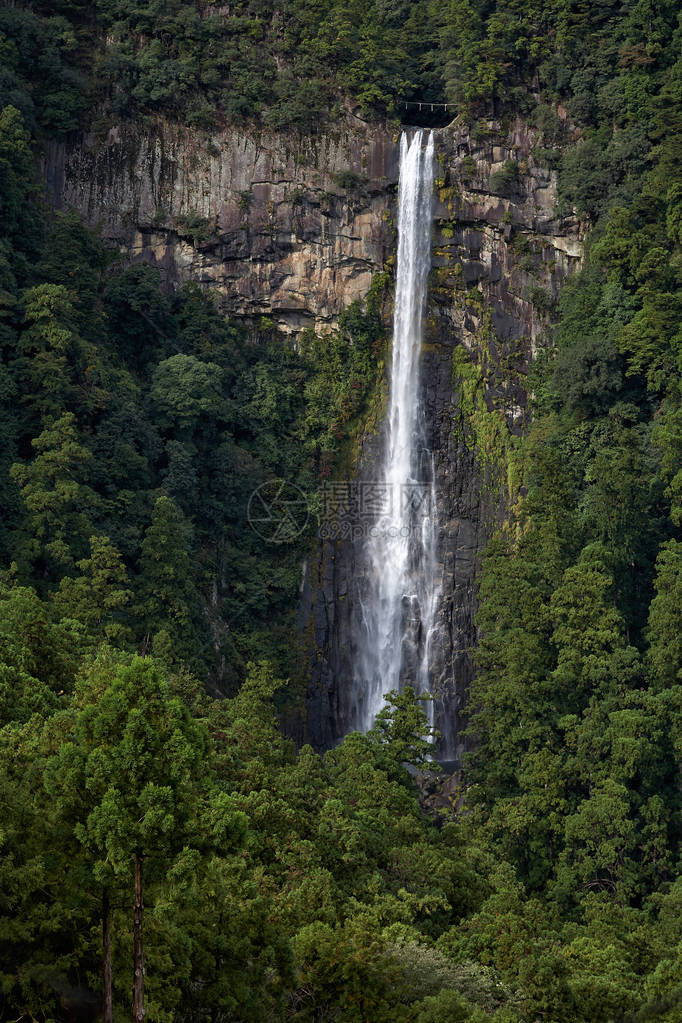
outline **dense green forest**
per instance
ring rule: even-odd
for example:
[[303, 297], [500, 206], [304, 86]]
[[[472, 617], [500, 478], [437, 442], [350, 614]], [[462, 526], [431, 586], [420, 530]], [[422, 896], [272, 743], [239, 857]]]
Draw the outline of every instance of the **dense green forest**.
[[[146, 1019], [381, 1023], [682, 1021], [682, 405], [682, 31], [675, 3], [563, 0], [245, 0], [228, 4], [157, 0], [37, 1], [0, 8], [0, 508], [0, 1019], [50, 1021], [99, 1019], [110, 977], [113, 1019], [130, 1018], [133, 959], [145, 962]], [[289, 346], [265, 320], [254, 340], [195, 286], [168, 295], [148, 265], [126, 266], [71, 214], [53, 216], [43, 207], [36, 163], [46, 140], [86, 126], [99, 130], [119, 118], [180, 118], [199, 127], [245, 122], [307, 133], [337, 119], [348, 102], [368, 117], [391, 118], [412, 98], [449, 99], [468, 123], [523, 114], [540, 131], [543, 157], [559, 170], [560, 201], [592, 223], [584, 269], [567, 284], [555, 314], [554, 346], [541, 352], [533, 369], [532, 426], [508, 447], [524, 475], [523, 495], [486, 551], [480, 586], [478, 671], [470, 696], [471, 746], [457, 809], [426, 813], [409, 767], [428, 768], [425, 716], [409, 690], [393, 698], [368, 736], [353, 735], [323, 757], [282, 737], [276, 716], [299, 699], [306, 680], [290, 640], [302, 558], [311, 535], [264, 554], [242, 511], [262, 479], [282, 475], [312, 493], [333, 467], [344, 463], [374, 399], [386, 344], [384, 279], [345, 313], [335, 334]]]

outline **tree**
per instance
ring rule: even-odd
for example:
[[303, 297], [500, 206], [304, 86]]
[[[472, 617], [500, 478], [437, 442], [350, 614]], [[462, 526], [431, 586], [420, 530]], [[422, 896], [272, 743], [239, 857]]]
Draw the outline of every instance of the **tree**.
[[218, 416], [223, 408], [221, 367], [214, 363], [205, 363], [191, 355], [177, 354], [161, 362], [155, 369], [152, 381], [151, 396], [159, 414], [159, 424], [162, 429], [174, 429], [177, 436], [190, 436], [202, 417]]
[[631, 892], [633, 879], [632, 855], [635, 845], [636, 835], [627, 788], [608, 778], [603, 784], [595, 786], [589, 797], [582, 802], [575, 813], [565, 820], [566, 845], [558, 875], [559, 889], [566, 894], [591, 890], [603, 891], [613, 898], [626, 899]]
[[78, 622], [57, 622], [50, 604], [41, 600], [33, 589], [1, 582], [0, 587], [0, 728], [10, 724], [27, 722], [35, 714], [42, 718], [57, 709], [60, 702], [59, 698], [72, 689], [74, 675], [83, 652], [82, 630]]
[[19, 336], [16, 371], [25, 395], [24, 399], [42, 423], [48, 417], [57, 418], [76, 404], [76, 365], [79, 355], [79, 340], [74, 330], [73, 292], [69, 292], [63, 285], [41, 284], [24, 292], [25, 328]]
[[23, 282], [28, 272], [28, 260], [35, 259], [42, 239], [42, 226], [35, 202], [34, 163], [30, 135], [26, 129], [22, 115], [15, 106], [7, 105], [0, 112], [0, 206], [0, 234], [12, 246], [8, 250], [2, 247], [10, 257], [10, 263], [17, 278]]
[[84, 481], [85, 469], [92, 457], [90, 451], [80, 443], [75, 426], [74, 413], [66, 413], [59, 418], [50, 422], [39, 436], [31, 442], [36, 452], [36, 458], [30, 464], [15, 463], [11, 469], [12, 478], [18, 483], [28, 512], [22, 553], [25, 569], [31, 566], [38, 577], [52, 579], [66, 569], [73, 569], [77, 557], [83, 550], [87, 538], [94, 532], [89, 517], [91, 510], [97, 506], [97, 497]]
[[614, 654], [625, 646], [623, 620], [613, 603], [613, 581], [608, 568], [609, 554], [599, 542], [587, 546], [581, 553], [575, 564], [565, 570], [560, 584], [552, 595], [550, 609], [553, 626], [552, 640], [557, 650], [557, 666], [552, 676], [558, 707], [568, 713], [581, 711], [594, 691], [604, 694], [615, 681], [613, 669]]
[[174, 329], [168, 300], [160, 290], [160, 274], [158, 269], [145, 264], [139, 263], [114, 276], [109, 283], [106, 294], [106, 306], [112, 333], [116, 340], [117, 348], [123, 360], [134, 368], [144, 366], [153, 359], [159, 357], [158, 352], [165, 354], [173, 339]]
[[407, 766], [424, 769], [438, 769], [430, 759], [433, 753], [433, 730], [429, 727], [425, 711], [419, 702], [426, 698], [416, 696], [414, 690], [410, 685], [398, 692], [394, 691], [385, 696], [386, 706], [377, 714], [374, 725], [368, 734], [369, 740], [376, 744], [382, 755], [395, 771], [402, 773], [402, 769]]
[[471, 1008], [458, 992], [444, 988], [436, 995], [426, 997], [420, 1005], [416, 1023], [468, 1023], [466, 1022], [477, 1023], [490, 1018]]
[[405, 1008], [401, 1006], [394, 985], [395, 970], [385, 952], [384, 942], [368, 923], [358, 914], [334, 928], [317, 921], [304, 926], [296, 935], [293, 943], [298, 975], [300, 1011], [299, 1018], [303, 1020], [315, 1020], [328, 1005], [337, 1005], [347, 1023], [363, 1023], [368, 1020], [384, 1023], [394, 1020], [402, 1022], [407, 1019]]
[[119, 641], [126, 636], [127, 630], [121, 620], [121, 613], [130, 603], [133, 593], [128, 587], [128, 576], [120, 554], [107, 537], [90, 536], [91, 556], [76, 563], [81, 575], [77, 577], [65, 577], [54, 595], [55, 608], [60, 617], [76, 621], [85, 627], [91, 640], [96, 643]]
[[[49, 797], [42, 784], [43, 770], [57, 729], [46, 735], [46, 720], [37, 706], [29, 722], [8, 724], [0, 730], [0, 797], [3, 821], [0, 849], [0, 1009], [3, 1018], [56, 1019], [69, 1005], [69, 991], [82, 996], [82, 1006], [94, 1012], [84, 983], [78, 980], [93, 963], [89, 939], [95, 905], [90, 888], [91, 879], [71, 827], [63, 819], [54, 799]], [[53, 712], [54, 703], [44, 709]]]
[[581, 339], [581, 343], [562, 348], [559, 352], [553, 374], [552, 385], [555, 394], [560, 395], [563, 407], [570, 411], [575, 411], [583, 415], [594, 415], [610, 405], [623, 384], [622, 358], [611, 338], [588, 337]]
[[127, 885], [132, 906], [133, 960], [133, 1021], [141, 1023], [145, 1014], [144, 896], [143, 885], [146, 860], [162, 873], [196, 836], [191, 824], [210, 779], [208, 732], [171, 693], [167, 682], [156, 663], [137, 657], [128, 663], [104, 654], [78, 682], [67, 736], [45, 768], [47, 790], [60, 800], [62, 813], [73, 822], [73, 829], [102, 892], [104, 964], [104, 1003], [109, 1013], [111, 974], [108, 917], [110, 892], [118, 882]]
[[483, 796], [489, 799], [518, 793], [518, 770], [526, 755], [545, 747], [552, 734], [552, 722], [556, 714], [552, 688], [547, 680], [555, 664], [555, 652], [551, 643], [550, 595], [559, 571], [560, 563], [555, 523], [550, 520], [536, 527], [531, 526], [516, 540], [508, 536], [497, 536], [488, 545], [480, 591], [481, 605], [477, 620], [480, 636], [476, 658], [478, 670], [470, 692], [470, 731], [477, 741], [470, 761], [471, 779], [481, 786]]
[[650, 605], [648, 633], [649, 643], [648, 658], [654, 682], [660, 686], [670, 686], [682, 681], [682, 634], [680, 630], [680, 609], [682, 605], [682, 543], [672, 539], [661, 547], [656, 564], [655, 595]]
[[180, 652], [187, 654], [192, 650], [188, 633], [196, 612], [197, 596], [192, 576], [189, 548], [189, 529], [177, 507], [169, 497], [163, 496], [157, 499], [142, 543], [139, 564], [141, 574], [138, 587], [138, 615], [146, 636], [145, 645], [161, 630], [166, 630]]

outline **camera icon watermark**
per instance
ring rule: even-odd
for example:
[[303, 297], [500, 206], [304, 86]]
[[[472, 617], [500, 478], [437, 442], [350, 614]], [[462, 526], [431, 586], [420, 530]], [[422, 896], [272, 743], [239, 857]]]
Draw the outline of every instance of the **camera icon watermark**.
[[309, 519], [309, 508], [306, 495], [297, 485], [283, 479], [273, 479], [264, 483], [252, 493], [247, 506], [247, 516], [249, 523], [256, 534], [269, 543], [278, 544], [290, 543], [305, 530]]

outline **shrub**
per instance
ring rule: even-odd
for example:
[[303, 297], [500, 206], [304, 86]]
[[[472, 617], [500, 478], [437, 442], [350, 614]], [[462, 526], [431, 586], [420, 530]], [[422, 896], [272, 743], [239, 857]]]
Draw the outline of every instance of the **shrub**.
[[337, 172], [332, 175], [332, 179], [338, 187], [347, 191], [357, 191], [366, 183], [366, 179], [349, 169], [343, 171]]
[[509, 194], [518, 180], [520, 173], [519, 165], [515, 160], [508, 159], [499, 170], [494, 172], [490, 175], [489, 186], [491, 191], [496, 194], [505, 195]]
[[475, 160], [470, 156], [465, 156], [460, 165], [460, 174], [463, 180], [470, 180], [476, 175], [477, 167]]

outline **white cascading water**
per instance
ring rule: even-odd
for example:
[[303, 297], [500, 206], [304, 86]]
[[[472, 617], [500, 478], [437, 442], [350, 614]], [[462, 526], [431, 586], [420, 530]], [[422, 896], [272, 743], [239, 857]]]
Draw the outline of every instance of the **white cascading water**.
[[398, 250], [389, 405], [383, 462], [376, 492], [386, 500], [374, 522], [367, 543], [368, 580], [362, 600], [363, 636], [359, 638], [359, 661], [354, 682], [355, 727], [365, 731], [371, 727], [387, 693], [407, 682], [421, 691], [429, 690], [429, 659], [440, 592], [437, 562], [437, 535], [433, 458], [426, 445], [420, 374], [422, 323], [431, 257], [431, 236], [434, 148], [432, 131], [424, 147], [424, 131], [418, 130], [410, 141], [402, 134], [398, 202]]

